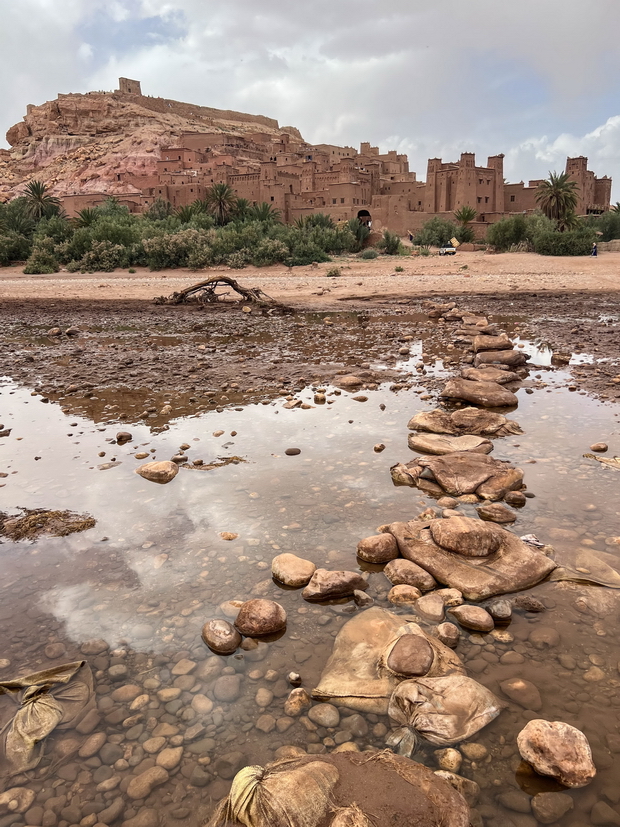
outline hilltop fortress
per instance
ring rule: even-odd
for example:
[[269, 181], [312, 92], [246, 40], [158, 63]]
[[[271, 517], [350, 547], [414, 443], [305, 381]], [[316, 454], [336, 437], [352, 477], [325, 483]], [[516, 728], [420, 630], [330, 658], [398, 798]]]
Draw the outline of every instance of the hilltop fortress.
[[[175, 208], [203, 198], [212, 183], [228, 183], [239, 196], [255, 203], [268, 202], [278, 209], [287, 223], [310, 213], [325, 212], [337, 220], [356, 217], [378, 229], [386, 227], [401, 234], [416, 230], [433, 216], [453, 217], [453, 211], [468, 205], [478, 212], [472, 225], [481, 237], [488, 225], [512, 214], [534, 211], [538, 180], [509, 184], [504, 182], [503, 155], [489, 156], [486, 166], [477, 166], [474, 153], [463, 153], [458, 161], [448, 164], [437, 158], [428, 160], [426, 182], [418, 181], [405, 155], [392, 150], [385, 153], [365, 142], [359, 148], [307, 143], [294, 127], [280, 127], [275, 119], [143, 96], [140, 82], [121, 77], [117, 91], [61, 95], [54, 101], [28, 107], [25, 119], [6, 133], [12, 151], [0, 150], [0, 198], [12, 198], [33, 176], [47, 182], [60, 197], [69, 216], [86, 207], [93, 207], [112, 194], [136, 213], [141, 211], [158, 199], [168, 200]], [[606, 176], [599, 178], [587, 168], [587, 157], [567, 158], [566, 171], [579, 187], [578, 215], [598, 214], [610, 208], [612, 180]]]

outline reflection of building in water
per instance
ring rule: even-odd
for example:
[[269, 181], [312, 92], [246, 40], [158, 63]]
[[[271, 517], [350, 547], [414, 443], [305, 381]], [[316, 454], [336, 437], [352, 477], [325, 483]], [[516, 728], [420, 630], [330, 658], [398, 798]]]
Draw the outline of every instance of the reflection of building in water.
[[[155, 175], [118, 174], [118, 178], [134, 191], [122, 197], [133, 211], [144, 209], [158, 199], [168, 200], [175, 208], [204, 198], [213, 183], [227, 183], [239, 196], [253, 203], [267, 202], [280, 211], [284, 220], [291, 222], [305, 215], [322, 212], [340, 221], [358, 217], [363, 223], [376, 229], [387, 227], [401, 234], [416, 230], [435, 215], [453, 219], [453, 212], [463, 207], [473, 207], [478, 214], [471, 226], [482, 236], [487, 226], [511, 214], [531, 212], [536, 209], [535, 195], [539, 182], [505, 184], [502, 154], [489, 157], [486, 166], [477, 166], [474, 153], [462, 153], [459, 161], [444, 163], [439, 157], [428, 160], [426, 182], [417, 181], [415, 172], [409, 171], [408, 157], [393, 150], [383, 153], [365, 141], [357, 151], [354, 147], [306, 143], [295, 128], [279, 126], [271, 120], [272, 132], [248, 131], [242, 134], [186, 132], [180, 135], [177, 145], [162, 148]], [[579, 187], [578, 214], [597, 214], [610, 208], [611, 177], [598, 178], [587, 167], [587, 157], [567, 158], [566, 171]], [[105, 194], [68, 196], [63, 204], [70, 215], [85, 206], [93, 206], [105, 198]], [[119, 93], [141, 95], [140, 82], [120, 78]], [[267, 119], [260, 116], [238, 115], [247, 120], [250, 131]], [[150, 106], [161, 99], [149, 99]]]

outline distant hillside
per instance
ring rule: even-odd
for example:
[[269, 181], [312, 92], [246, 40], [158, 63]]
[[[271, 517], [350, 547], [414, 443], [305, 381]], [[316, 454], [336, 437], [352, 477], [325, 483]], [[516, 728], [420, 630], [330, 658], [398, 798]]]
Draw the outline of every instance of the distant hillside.
[[[241, 134], [249, 132], [280, 133], [278, 122], [273, 119], [225, 110], [220, 110], [169, 100], [116, 91], [79, 94], [60, 94], [57, 99], [38, 106], [29, 106], [23, 121], [10, 128], [6, 136], [11, 150], [0, 150], [0, 201], [7, 200], [19, 193], [23, 185], [34, 177], [50, 185], [57, 196], [76, 192], [126, 192], [132, 188], [120, 180], [120, 175], [126, 172], [136, 175], [154, 175], [160, 147], [173, 145], [183, 132], [222, 132]], [[297, 131], [287, 126], [286, 131], [302, 138]]]

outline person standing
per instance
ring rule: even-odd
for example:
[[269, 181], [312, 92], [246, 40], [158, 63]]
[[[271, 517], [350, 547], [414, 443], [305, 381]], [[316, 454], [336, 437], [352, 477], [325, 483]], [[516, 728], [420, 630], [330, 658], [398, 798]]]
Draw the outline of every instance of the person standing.
[[593, 257], [597, 257], [597, 243], [593, 241], [591, 255]]

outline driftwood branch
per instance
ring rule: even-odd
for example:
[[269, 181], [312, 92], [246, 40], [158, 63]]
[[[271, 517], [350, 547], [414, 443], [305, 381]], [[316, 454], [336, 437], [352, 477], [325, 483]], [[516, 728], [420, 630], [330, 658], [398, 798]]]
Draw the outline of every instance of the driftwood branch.
[[162, 296], [155, 299], [156, 304], [176, 305], [186, 303], [198, 303], [202, 304], [215, 303], [220, 301], [230, 293], [228, 289], [218, 293], [218, 288], [230, 288], [239, 295], [241, 300], [254, 304], [261, 308], [269, 310], [278, 310], [282, 312], [294, 312], [292, 309], [278, 302], [266, 294], [259, 288], [250, 288], [240, 285], [236, 280], [226, 276], [219, 275], [210, 278], [193, 285], [179, 292], [174, 292], [168, 297]]

